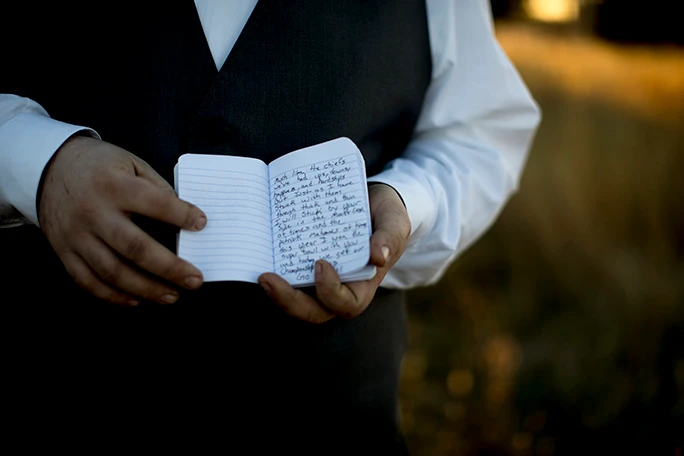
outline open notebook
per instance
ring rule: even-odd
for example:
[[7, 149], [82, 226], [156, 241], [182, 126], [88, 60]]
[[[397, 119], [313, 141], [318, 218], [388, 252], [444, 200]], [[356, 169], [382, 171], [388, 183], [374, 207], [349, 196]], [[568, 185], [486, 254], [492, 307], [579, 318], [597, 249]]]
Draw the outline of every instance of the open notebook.
[[333, 265], [344, 282], [370, 279], [375, 275], [375, 266], [369, 265], [371, 224], [364, 160], [356, 145], [346, 137], [334, 140], [288, 153], [267, 165], [259, 159], [232, 156], [185, 154], [180, 157], [175, 169], [175, 187], [179, 197], [199, 207], [207, 216], [207, 226], [200, 232], [180, 231], [177, 244], [178, 255], [198, 267], [207, 281], [236, 281], [257, 282], [258, 276], [265, 272], [275, 272], [294, 286], [308, 286], [314, 283], [313, 267], [316, 260], [324, 259]]

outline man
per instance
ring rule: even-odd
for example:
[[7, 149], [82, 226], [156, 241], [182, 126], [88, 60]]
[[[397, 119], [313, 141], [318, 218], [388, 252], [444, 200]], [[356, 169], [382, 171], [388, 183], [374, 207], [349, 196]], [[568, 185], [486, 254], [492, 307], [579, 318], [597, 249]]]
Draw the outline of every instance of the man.
[[[12, 379], [18, 390], [39, 393], [24, 399], [44, 415], [70, 406], [112, 429], [122, 418], [138, 425], [179, 425], [180, 433], [162, 433], [168, 443], [199, 421], [208, 435], [241, 440], [255, 432], [278, 437], [254, 442], [320, 453], [405, 452], [398, 426], [396, 395], [406, 326], [401, 289], [437, 282], [453, 259], [488, 227], [516, 186], [538, 118], [538, 109], [495, 41], [487, 2], [444, 0], [392, 2], [351, 0], [318, 2], [262, 0], [233, 2], [195, 1], [146, 12], [127, 2], [112, 2], [94, 16], [86, 5], [58, 5], [47, 11], [8, 12], [2, 39], [8, 49], [0, 85], [0, 157], [0, 204], [14, 208], [32, 224], [0, 231], [0, 247], [14, 267], [5, 280], [7, 309], [22, 340], [11, 353]], [[315, 288], [297, 292], [275, 274], [264, 274], [257, 285], [222, 282], [203, 283], [199, 270], [172, 254], [176, 229], [202, 230], [207, 217], [197, 208], [176, 198], [169, 184], [177, 157], [185, 152], [253, 156], [268, 162], [285, 153], [342, 136], [350, 137], [363, 153], [367, 167], [373, 228], [371, 261], [379, 268], [374, 280], [344, 284], [327, 262], [317, 262]], [[21, 223], [18, 217], [5, 216], [6, 225]]]

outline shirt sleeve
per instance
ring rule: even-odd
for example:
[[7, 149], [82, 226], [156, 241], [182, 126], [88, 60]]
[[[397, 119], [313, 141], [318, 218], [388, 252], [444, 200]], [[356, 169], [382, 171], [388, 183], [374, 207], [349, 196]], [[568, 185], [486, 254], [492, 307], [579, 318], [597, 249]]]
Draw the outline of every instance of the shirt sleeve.
[[455, 258], [481, 236], [492, 224], [509, 198], [517, 189], [530, 146], [541, 118], [540, 111], [517, 72], [497, 42], [488, 1], [428, 0], [427, 5], [433, 64], [433, 74], [414, 136], [402, 156], [392, 162], [381, 172], [367, 180], [385, 183], [395, 188], [404, 200], [411, 223], [411, 235], [405, 252], [383, 281], [382, 287], [403, 289], [432, 284], [438, 281]]
[[0, 228], [19, 225], [29, 222], [38, 225], [38, 219], [36, 203], [37, 193], [43, 171], [52, 156], [67, 139], [76, 133], [83, 132], [99, 138], [96, 132], [90, 129], [65, 123], [51, 119], [46, 111], [37, 103], [30, 99], [8, 94], [0, 94]]

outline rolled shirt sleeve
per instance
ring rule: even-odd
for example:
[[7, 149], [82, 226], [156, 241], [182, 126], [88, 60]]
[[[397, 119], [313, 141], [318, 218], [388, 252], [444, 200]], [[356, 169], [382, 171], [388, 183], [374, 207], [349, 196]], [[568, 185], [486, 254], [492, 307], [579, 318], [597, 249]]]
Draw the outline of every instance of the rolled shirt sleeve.
[[96, 132], [85, 127], [70, 124], [51, 119], [46, 111], [35, 101], [10, 94], [0, 94], [0, 226], [12, 226], [23, 223], [18, 217], [11, 215], [17, 211], [31, 223], [38, 225], [36, 198], [43, 170], [53, 155], [66, 140], [76, 133], [83, 132], [99, 138]]
[[497, 42], [488, 1], [428, 0], [428, 15], [433, 64], [433, 75], [414, 136], [402, 156], [391, 162], [380, 174], [369, 177], [369, 181], [382, 182], [394, 187], [403, 198], [411, 221], [411, 234], [406, 251], [384, 279], [382, 286], [390, 288], [408, 288], [436, 283], [455, 258], [475, 241], [490, 227], [510, 197], [517, 189], [530, 146], [541, 118], [540, 110], [515, 69]]

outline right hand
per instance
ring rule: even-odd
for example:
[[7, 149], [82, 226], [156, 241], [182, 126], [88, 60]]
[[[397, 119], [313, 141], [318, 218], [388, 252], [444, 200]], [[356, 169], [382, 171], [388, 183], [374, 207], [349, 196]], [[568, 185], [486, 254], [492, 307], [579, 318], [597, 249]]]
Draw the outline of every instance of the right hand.
[[201, 230], [206, 223], [206, 215], [195, 206], [179, 199], [170, 185], [145, 162], [125, 150], [108, 143], [90, 137], [74, 136], [62, 145], [45, 171], [39, 202], [39, 222], [45, 235], [68, 272], [78, 285], [102, 300], [125, 305], [137, 305], [144, 299], [166, 304], [174, 303], [178, 297], [177, 286], [195, 290], [204, 282], [201, 272], [189, 263], [179, 258], [138, 227], [131, 219], [132, 214], [138, 214], [193, 231]]

